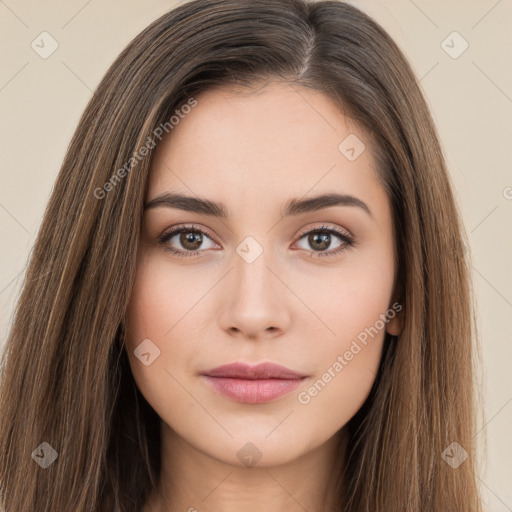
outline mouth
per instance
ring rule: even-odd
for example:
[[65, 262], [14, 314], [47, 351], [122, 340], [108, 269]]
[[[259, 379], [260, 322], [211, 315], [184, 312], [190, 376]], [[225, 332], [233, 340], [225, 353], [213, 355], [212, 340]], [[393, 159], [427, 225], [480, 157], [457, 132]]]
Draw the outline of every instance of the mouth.
[[283, 366], [272, 363], [264, 363], [253, 366], [243, 363], [231, 363], [203, 372], [200, 376], [216, 391], [228, 398], [241, 403], [252, 404], [257, 404], [270, 402], [293, 391], [308, 377]]

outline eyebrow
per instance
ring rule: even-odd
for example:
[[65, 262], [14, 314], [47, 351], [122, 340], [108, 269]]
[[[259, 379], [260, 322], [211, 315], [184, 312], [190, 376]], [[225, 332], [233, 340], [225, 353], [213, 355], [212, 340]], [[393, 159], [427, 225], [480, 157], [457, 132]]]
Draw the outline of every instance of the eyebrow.
[[[373, 219], [373, 214], [367, 205], [361, 200], [354, 196], [346, 194], [328, 193], [304, 199], [294, 198], [286, 202], [282, 211], [282, 217], [299, 215], [304, 213], [308, 213], [335, 206], [348, 206], [361, 208]], [[224, 219], [229, 217], [228, 210], [224, 204], [201, 198], [188, 196], [172, 192], [165, 192], [152, 200], [144, 206], [144, 210], [160, 207], [165, 207], [203, 214]]]

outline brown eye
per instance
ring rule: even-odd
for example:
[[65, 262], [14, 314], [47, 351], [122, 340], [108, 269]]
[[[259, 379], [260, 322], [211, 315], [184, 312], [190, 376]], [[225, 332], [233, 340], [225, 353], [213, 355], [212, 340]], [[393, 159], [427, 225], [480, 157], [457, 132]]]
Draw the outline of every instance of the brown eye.
[[183, 227], [179, 227], [165, 233], [159, 238], [159, 242], [165, 249], [179, 257], [196, 256], [204, 249], [212, 248], [215, 244], [213, 244], [209, 247], [204, 247], [206, 239], [211, 241], [210, 236], [204, 231], [197, 227], [185, 226]]
[[327, 233], [315, 233], [308, 235], [308, 242], [314, 250], [327, 250], [331, 243], [331, 235]]
[[[337, 254], [356, 244], [355, 243], [354, 239], [346, 233], [337, 230], [327, 226], [323, 226], [301, 234], [299, 240], [305, 239], [308, 247], [303, 247], [303, 249], [311, 251], [317, 255], [315, 256], [331, 256]], [[334, 237], [338, 239], [338, 245], [331, 247]], [[327, 251], [330, 248], [334, 250]]]
[[194, 251], [200, 248], [202, 242], [203, 237], [202, 233], [190, 231], [184, 231], [180, 233], [179, 241], [181, 245], [186, 249]]

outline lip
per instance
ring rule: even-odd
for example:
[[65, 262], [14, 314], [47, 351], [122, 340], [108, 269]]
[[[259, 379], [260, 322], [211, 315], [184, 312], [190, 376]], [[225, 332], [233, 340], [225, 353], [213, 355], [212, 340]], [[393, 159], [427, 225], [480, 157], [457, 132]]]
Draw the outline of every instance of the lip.
[[252, 404], [267, 403], [289, 393], [298, 387], [307, 376], [294, 371], [284, 366], [273, 363], [263, 363], [256, 365], [249, 365], [245, 363], [237, 362], [217, 367], [200, 374], [208, 383], [215, 390], [224, 396], [238, 402]]

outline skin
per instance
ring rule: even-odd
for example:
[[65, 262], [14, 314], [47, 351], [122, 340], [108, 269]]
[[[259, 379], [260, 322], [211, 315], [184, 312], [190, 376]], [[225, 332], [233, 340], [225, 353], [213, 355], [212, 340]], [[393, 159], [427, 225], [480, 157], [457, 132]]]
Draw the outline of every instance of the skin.
[[[172, 511], [327, 511], [336, 509], [335, 470], [340, 467], [346, 436], [344, 427], [366, 400], [377, 373], [386, 329], [393, 334], [401, 332], [400, 314], [390, 321], [306, 405], [298, 400], [350, 347], [355, 338], [393, 305], [396, 274], [391, 204], [378, 179], [368, 136], [322, 92], [272, 81], [250, 93], [245, 89], [212, 89], [197, 97], [198, 103], [157, 147], [149, 178], [146, 203], [165, 192], [176, 192], [224, 203], [230, 215], [226, 220], [164, 206], [145, 210], [134, 290], [127, 313], [128, 330], [127, 345], [133, 376], [141, 392], [161, 418], [162, 464], [158, 493], [151, 494], [143, 512]], [[219, 394], [200, 378], [198, 373], [236, 360], [253, 364], [272, 361], [308, 376], [294, 392], [266, 404], [241, 404]], [[281, 210], [286, 200], [334, 192], [356, 196], [370, 208], [372, 215], [357, 206], [335, 206], [281, 219]], [[183, 246], [179, 234], [161, 245], [157, 238], [174, 226], [191, 223], [208, 231], [197, 255], [179, 259], [164, 247], [192, 253], [196, 246]], [[319, 257], [346, 243], [333, 234], [320, 251], [301, 231], [319, 229], [323, 224], [351, 235], [358, 243], [333, 256]], [[337, 147], [350, 134], [355, 134], [367, 148], [352, 162]], [[159, 348], [161, 354], [147, 367], [133, 353], [145, 338]], [[250, 235], [264, 251], [250, 264], [235, 250]], [[250, 441], [262, 456], [253, 467], [246, 465], [236, 454]]]

